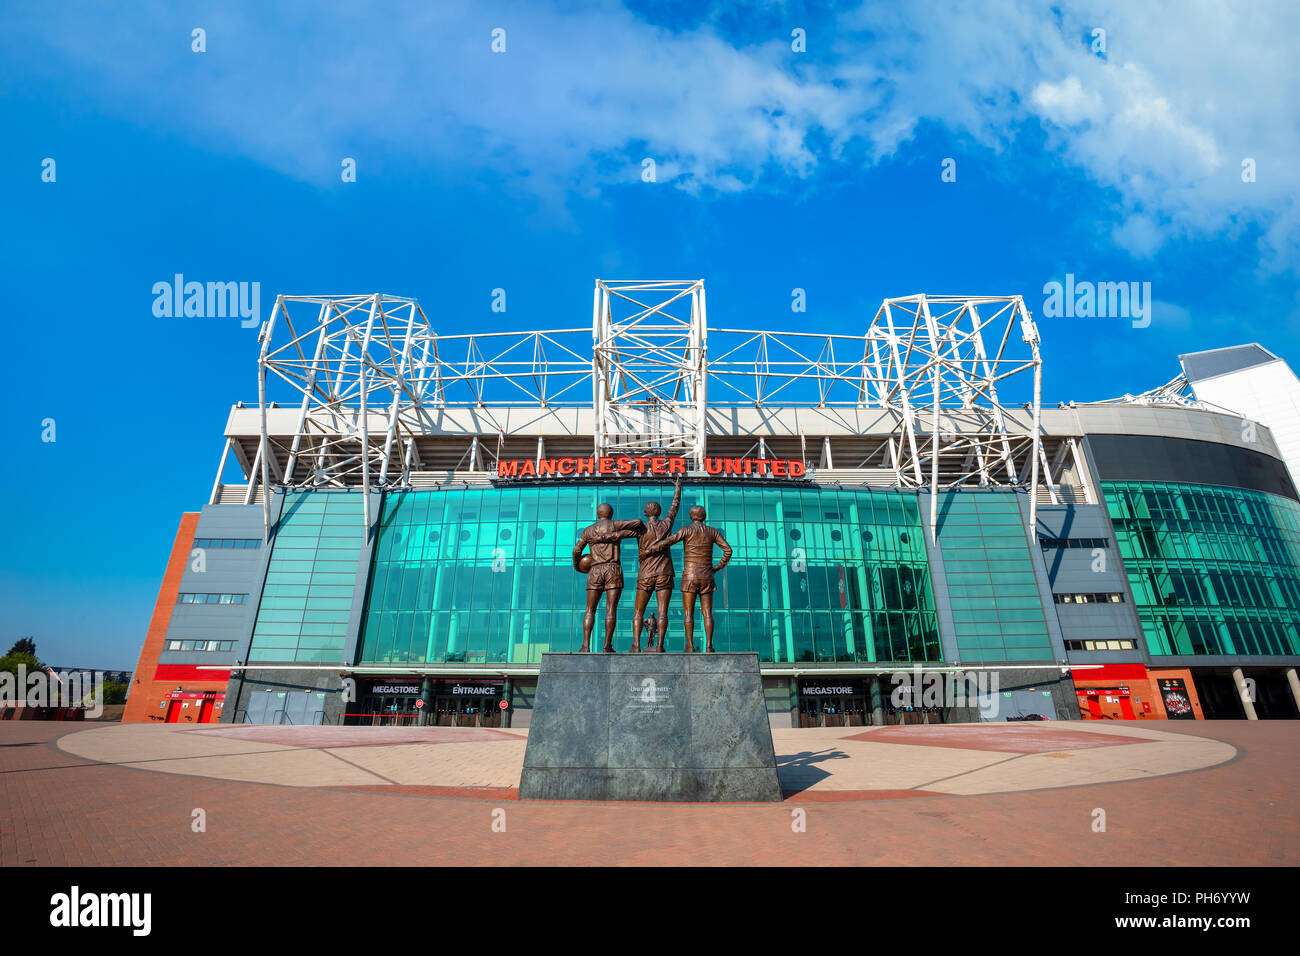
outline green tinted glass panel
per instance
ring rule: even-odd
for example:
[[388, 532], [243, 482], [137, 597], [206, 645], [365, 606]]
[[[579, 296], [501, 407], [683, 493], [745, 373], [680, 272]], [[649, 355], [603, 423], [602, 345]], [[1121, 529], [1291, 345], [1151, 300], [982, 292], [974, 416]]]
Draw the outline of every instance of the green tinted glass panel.
[[950, 492], [940, 496], [938, 504], [938, 541], [943, 561], [954, 622], [956, 640], [962, 661], [989, 662], [1054, 659], [1023, 515], [1017, 495], [1004, 493]]
[[363, 536], [363, 503], [360, 494], [351, 492], [293, 492], [286, 497], [274, 534], [263, 599], [259, 606], [249, 660], [303, 663], [342, 662]]
[[[372, 561], [359, 663], [538, 662], [544, 651], [575, 651], [580, 647], [587, 578], [571, 570], [571, 553], [581, 529], [593, 521], [596, 504], [608, 500], [619, 519], [640, 518], [645, 501], [671, 502], [671, 486], [633, 484], [601, 488], [566, 486], [389, 493], [385, 497]], [[860, 661], [937, 662], [941, 655], [924, 539], [915, 495], [882, 491], [817, 491], [735, 484], [724, 487], [686, 487], [675, 527], [686, 524], [689, 506], [704, 503], [710, 525], [720, 528], [736, 553], [718, 578], [715, 599], [715, 648], [720, 651], [755, 651], [763, 662]], [[621, 546], [625, 583], [614, 646], [626, 651], [632, 640], [632, 607], [637, 569], [636, 541]], [[675, 590], [669, 605], [669, 648], [681, 648], [683, 640], [681, 598]], [[675, 549], [674, 562], [680, 575], [681, 549]], [[697, 647], [703, 643], [697, 612]]]
[[1146, 482], [1104, 482], [1103, 491], [1151, 655], [1294, 655], [1300, 653], [1300, 506], [1293, 500], [1266, 493], [1219, 486]]

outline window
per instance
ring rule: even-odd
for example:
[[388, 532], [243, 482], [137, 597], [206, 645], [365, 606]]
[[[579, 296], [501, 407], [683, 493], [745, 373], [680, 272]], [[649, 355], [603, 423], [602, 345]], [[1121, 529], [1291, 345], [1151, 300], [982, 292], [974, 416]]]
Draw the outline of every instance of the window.
[[206, 549], [256, 549], [261, 547], [262, 543], [261, 539], [255, 538], [251, 539], [207, 538], [194, 538], [194, 547]]
[[1227, 654], [1296, 655], [1300, 650], [1300, 503], [1269, 493], [1229, 487], [1165, 482], [1104, 481], [1102, 490], [1151, 655], [1212, 655]]
[[1118, 640], [1066, 640], [1065, 645], [1067, 650], [1078, 651], [1107, 651], [1134, 650], [1136, 646], [1135, 641], [1126, 639]]
[[[591, 487], [554, 485], [386, 493], [366, 584], [359, 663], [536, 662], [545, 651], [576, 650], [580, 640], [586, 581], [569, 568], [569, 553], [582, 528], [593, 522], [597, 501], [609, 501], [618, 520], [639, 517], [646, 501], [658, 501], [666, 512], [672, 489], [655, 483]], [[674, 531], [688, 523], [687, 508], [699, 502], [736, 551], [718, 581], [719, 596], [714, 605], [719, 650], [756, 651], [762, 661], [939, 661], [941, 653], [922, 524], [915, 494], [876, 490], [814, 491], [740, 483], [686, 489]], [[339, 660], [353, 597], [355, 564], [346, 582], [319, 581], [322, 560], [293, 571], [310, 580], [276, 579], [278, 564], [290, 537], [277, 535], [267, 586], [281, 588], [256, 624], [250, 660]], [[344, 492], [309, 492], [287, 503], [302, 553], [314, 545], [312, 521], [329, 516]], [[631, 606], [625, 591], [614, 642], [622, 650], [631, 644]], [[621, 553], [627, 590], [636, 582], [636, 542], [625, 542]], [[682, 642], [681, 601], [669, 603], [670, 648]], [[506, 552], [509, 574], [494, 568], [497, 548]], [[320, 585], [343, 585], [339, 598], [323, 594]], [[803, 558], [792, 566], [788, 551], [802, 548]], [[1022, 521], [1018, 535], [1031, 573]], [[680, 577], [681, 554], [673, 556]]]
[[1054, 599], [1056, 604], [1084, 604], [1107, 603], [1124, 603], [1124, 594], [1117, 592], [1100, 592], [1096, 593], [1055, 594]]
[[1047, 549], [1053, 548], [1064, 549], [1085, 549], [1090, 550], [1100, 548], [1105, 548], [1109, 546], [1109, 538], [1060, 538], [1039, 536], [1039, 541], [1042, 548]]
[[201, 640], [195, 641], [169, 640], [166, 645], [166, 651], [213, 652], [230, 652], [234, 650], [236, 641]]
[[248, 594], [222, 593], [199, 593], [183, 592], [178, 595], [178, 603], [185, 604], [243, 604], [247, 603]]

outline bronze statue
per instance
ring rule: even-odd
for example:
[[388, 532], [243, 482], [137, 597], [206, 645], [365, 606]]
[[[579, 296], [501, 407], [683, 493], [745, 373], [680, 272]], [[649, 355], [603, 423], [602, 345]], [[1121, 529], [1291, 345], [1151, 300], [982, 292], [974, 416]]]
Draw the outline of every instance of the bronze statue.
[[665, 519], [659, 520], [661, 509], [658, 502], [649, 502], [644, 505], [645, 531], [638, 537], [639, 563], [634, 603], [633, 634], [632, 652], [639, 652], [644, 615], [651, 593], [657, 597], [657, 614], [653, 619], [657, 623], [650, 631], [646, 651], [663, 651], [667, 627], [668, 604], [675, 578], [675, 571], [670, 554], [666, 551], [650, 551], [651, 547], [670, 534], [680, 505], [682, 485], [680, 476], [675, 483], [673, 499]]
[[[644, 616], [642, 623], [642, 629], [645, 633], [647, 651], [658, 650], [662, 650], [662, 647], [656, 647], [657, 629], [657, 618], [653, 611], [651, 614]], [[639, 645], [639, 641], [634, 641], [633, 651], [634, 653]], [[659, 638], [660, 644], [662, 644], [662, 638]], [[641, 635], [638, 632], [637, 637]]]
[[[674, 534], [651, 545], [649, 549], [652, 553], [665, 551], [678, 542], [684, 542], [684, 563], [681, 590], [683, 600], [685, 637], [685, 652], [693, 652], [694, 607], [698, 594], [706, 637], [706, 652], [713, 653], [713, 595], [716, 590], [715, 574], [724, 568], [732, 556], [732, 550], [718, 529], [703, 525], [706, 513], [702, 506], [696, 505], [688, 511], [692, 522]], [[712, 565], [712, 554], [715, 544], [722, 549], [722, 560], [716, 565]]]
[[[617, 621], [617, 607], [624, 585], [624, 580], [620, 557], [621, 539], [639, 535], [645, 528], [640, 520], [612, 521], [613, 507], [607, 503], [597, 505], [597, 521], [583, 530], [573, 550], [573, 564], [576, 571], [587, 571], [587, 594], [586, 609], [583, 621], [583, 642], [579, 652], [589, 652], [591, 634], [594, 626], [596, 609], [603, 593], [606, 601], [605, 635], [604, 652], [613, 652], [613, 637]], [[583, 549], [590, 546], [590, 556], [583, 556]]]

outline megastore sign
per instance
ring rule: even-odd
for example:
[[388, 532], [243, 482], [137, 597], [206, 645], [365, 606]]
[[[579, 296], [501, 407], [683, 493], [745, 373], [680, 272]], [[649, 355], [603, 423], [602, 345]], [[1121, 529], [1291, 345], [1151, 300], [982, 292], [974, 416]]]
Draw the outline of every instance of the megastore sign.
[[[515, 478], [668, 476], [687, 475], [687, 458], [678, 456], [621, 456], [566, 457], [531, 459], [503, 459], [498, 461], [496, 478]], [[722, 457], [706, 457], [703, 462], [705, 474], [710, 476], [743, 478], [754, 477], [803, 478], [806, 474], [806, 466], [802, 460], [776, 458]]]

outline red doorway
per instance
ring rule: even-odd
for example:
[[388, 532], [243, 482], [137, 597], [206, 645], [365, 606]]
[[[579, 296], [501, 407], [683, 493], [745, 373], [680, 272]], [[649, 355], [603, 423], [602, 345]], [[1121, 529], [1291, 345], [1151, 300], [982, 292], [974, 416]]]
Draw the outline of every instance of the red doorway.
[[1130, 689], [1126, 686], [1112, 686], [1110, 687], [1090, 687], [1077, 689], [1081, 714], [1086, 719], [1109, 720], [1135, 720], [1136, 715], [1133, 709]]

